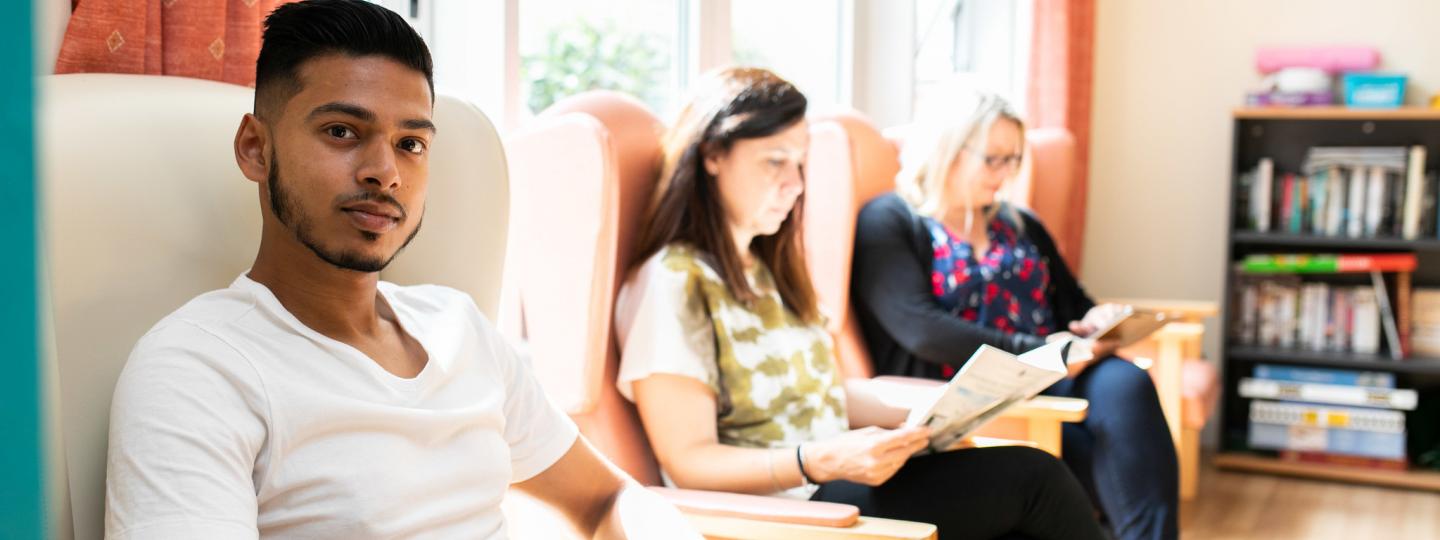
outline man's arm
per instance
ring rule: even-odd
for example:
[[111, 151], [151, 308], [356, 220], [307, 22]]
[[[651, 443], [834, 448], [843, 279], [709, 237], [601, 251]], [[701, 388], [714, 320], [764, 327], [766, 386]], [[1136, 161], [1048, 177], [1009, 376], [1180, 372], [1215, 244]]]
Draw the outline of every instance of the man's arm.
[[568, 451], [554, 464], [536, 476], [515, 485], [520, 490], [555, 508], [585, 535], [600, 539], [700, 538], [688, 522], [674, 507], [657, 495], [642, 487], [596, 452], [583, 437], [577, 437]]
[[132, 353], [116, 386], [111, 411], [106, 489], [106, 537], [114, 539], [141, 538], [153, 539], [186, 538], [250, 539], [257, 538], [257, 504], [252, 476], [255, 463], [266, 437], [264, 393], [257, 376], [239, 354], [216, 337], [186, 322], [172, 322], [145, 335]]

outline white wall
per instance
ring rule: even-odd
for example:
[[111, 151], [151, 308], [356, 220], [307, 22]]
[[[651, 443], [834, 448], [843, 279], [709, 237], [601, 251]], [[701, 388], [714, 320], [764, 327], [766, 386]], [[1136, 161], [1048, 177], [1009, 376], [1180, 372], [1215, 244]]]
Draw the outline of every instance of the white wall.
[[36, 51], [36, 62], [35, 66], [37, 73], [44, 74], [53, 73], [54, 66], [68, 21], [71, 11], [70, 0], [34, 0], [37, 46]]
[[[1202, 2], [1135, 0], [1098, 0], [1097, 11], [1092, 143], [1083, 278], [1093, 294], [1104, 296], [1221, 300], [1231, 152], [1230, 110], [1243, 102], [1243, 93], [1260, 80], [1254, 69], [1254, 49], [1263, 45], [1358, 44], [1379, 47], [1384, 69], [1406, 72], [1412, 77], [1406, 101], [1423, 104], [1440, 86], [1440, 2], [1433, 0], [1209, 0]], [[1207, 327], [1207, 355], [1215, 356], [1220, 339], [1217, 324]]]
[[854, 0], [853, 77], [851, 92], [854, 107], [867, 115], [876, 126], [882, 128], [908, 123], [911, 119], [914, 94], [914, 60], [915, 20], [913, 0]]

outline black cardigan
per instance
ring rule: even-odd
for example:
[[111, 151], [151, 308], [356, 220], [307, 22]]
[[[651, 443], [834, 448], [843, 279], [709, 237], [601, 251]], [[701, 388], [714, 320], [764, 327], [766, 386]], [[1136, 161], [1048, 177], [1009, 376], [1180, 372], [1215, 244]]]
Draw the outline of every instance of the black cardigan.
[[[941, 378], [941, 365], [960, 366], [984, 343], [1016, 354], [1044, 344], [1043, 337], [1020, 333], [1010, 334], [959, 318], [940, 305], [933, 294], [930, 276], [934, 257], [930, 233], [922, 220], [899, 196], [891, 192], [867, 203], [858, 215], [851, 280], [852, 307], [858, 319], [877, 375], [896, 375]], [[1046, 294], [1056, 322], [1062, 326], [1081, 318], [1096, 304], [1083, 290], [1059, 254], [1053, 240], [1036, 217], [1027, 210], [1020, 210], [1024, 236], [1036, 246], [1051, 275]]]

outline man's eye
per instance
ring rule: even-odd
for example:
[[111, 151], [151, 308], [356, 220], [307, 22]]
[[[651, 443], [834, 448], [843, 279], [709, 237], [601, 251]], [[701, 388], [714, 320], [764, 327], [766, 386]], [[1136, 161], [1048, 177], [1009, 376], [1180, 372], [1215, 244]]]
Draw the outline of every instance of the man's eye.
[[407, 139], [402, 141], [400, 147], [404, 150], [416, 154], [421, 154], [425, 151], [426, 147], [424, 142], [416, 139]]
[[336, 125], [326, 128], [327, 133], [331, 136], [336, 138], [349, 139], [356, 138], [353, 130], [345, 126]]

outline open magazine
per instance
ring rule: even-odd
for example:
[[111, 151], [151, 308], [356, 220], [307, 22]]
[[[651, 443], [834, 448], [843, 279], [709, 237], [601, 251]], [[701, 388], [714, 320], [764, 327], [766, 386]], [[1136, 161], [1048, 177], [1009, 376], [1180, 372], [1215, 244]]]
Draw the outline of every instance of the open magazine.
[[906, 425], [926, 425], [932, 429], [928, 451], [939, 452], [950, 448], [973, 431], [1015, 404], [1029, 399], [1066, 376], [1067, 372], [1063, 358], [1071, 340], [1058, 340], [1017, 356], [991, 346], [981, 346], [934, 398], [911, 409]]

